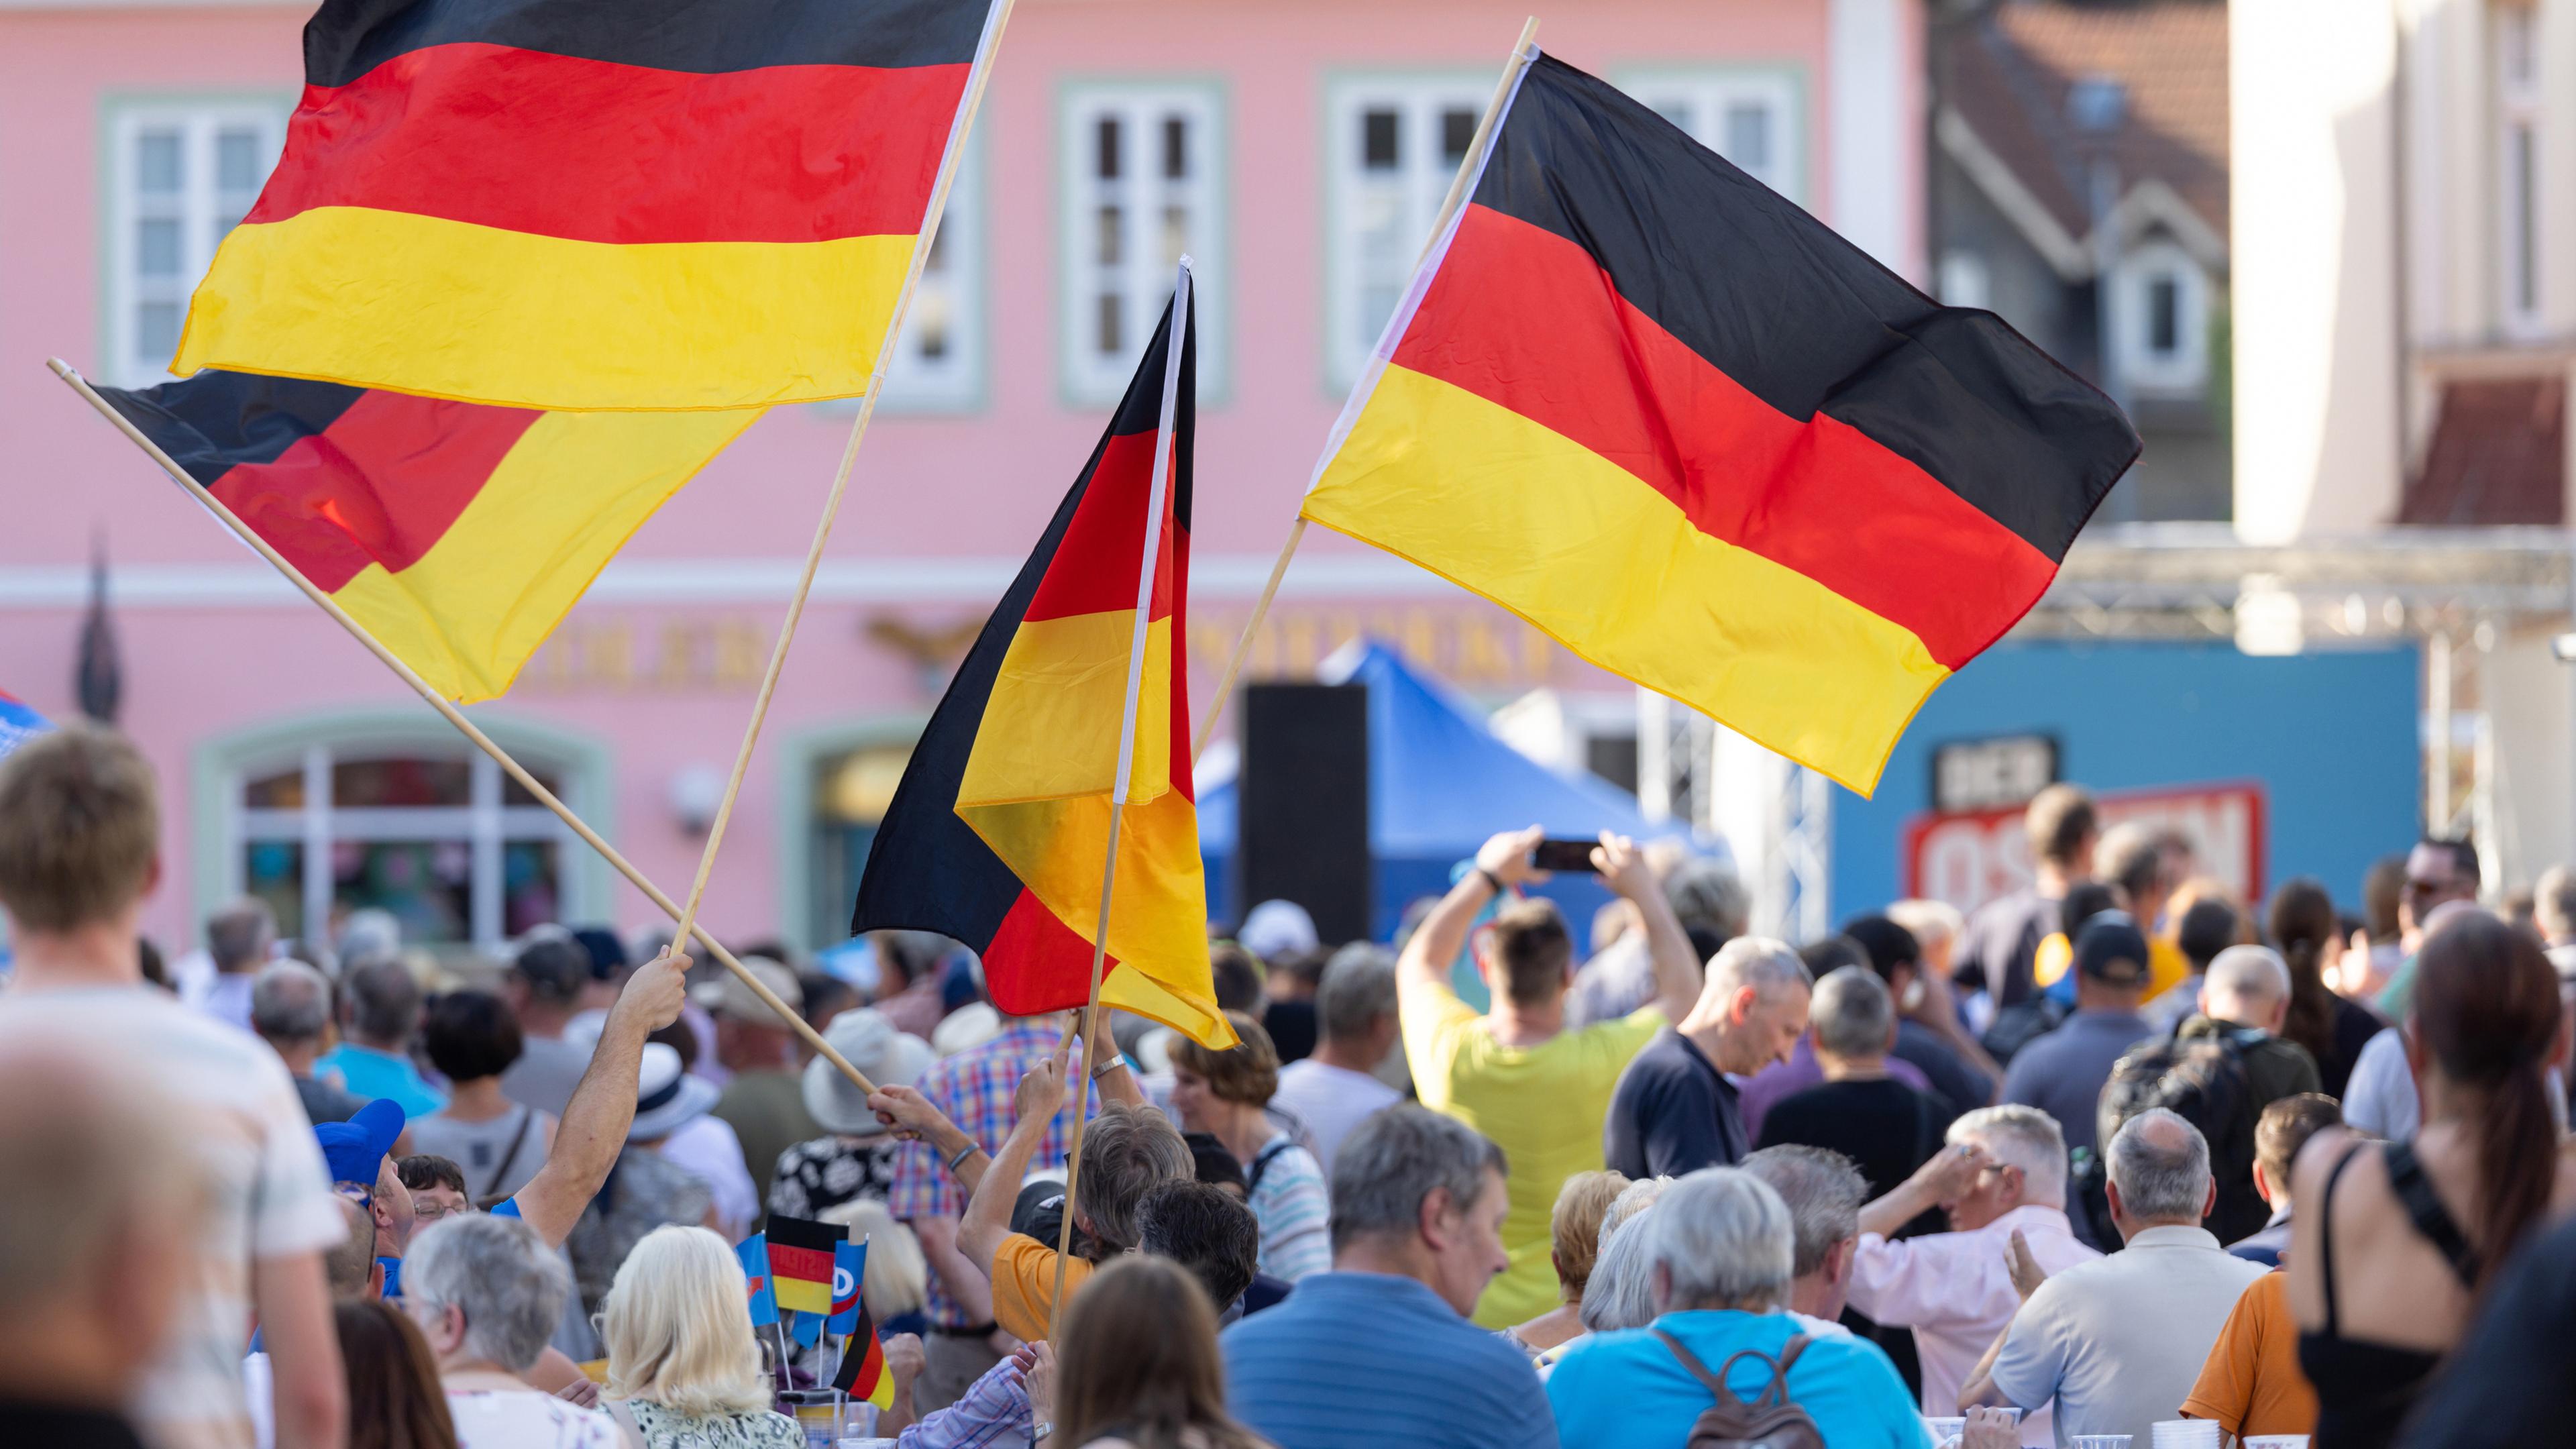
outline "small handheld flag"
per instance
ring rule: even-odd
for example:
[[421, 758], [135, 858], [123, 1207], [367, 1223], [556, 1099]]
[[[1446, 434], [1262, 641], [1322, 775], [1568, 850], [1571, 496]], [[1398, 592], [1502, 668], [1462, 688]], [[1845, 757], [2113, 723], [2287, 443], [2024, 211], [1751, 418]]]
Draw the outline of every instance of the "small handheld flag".
[[52, 729], [50, 722], [22, 702], [4, 692], [0, 692], [0, 759], [4, 759], [29, 738]]
[[822, 1315], [802, 1312], [790, 1315], [793, 1321], [789, 1334], [800, 1347], [811, 1349], [820, 1343], [825, 1321]]
[[875, 1328], [862, 1303], [857, 1309], [855, 1327], [845, 1343], [841, 1360], [833, 1378], [833, 1386], [853, 1398], [867, 1401], [882, 1409], [892, 1408], [892, 1378], [886, 1371], [882, 1346]]
[[778, 1320], [778, 1306], [769, 1264], [769, 1248], [764, 1234], [754, 1234], [736, 1246], [737, 1255], [746, 1273], [750, 1320], [754, 1327], [774, 1325]]
[[835, 1245], [831, 1313], [827, 1328], [833, 1334], [848, 1335], [856, 1331], [863, 1289], [867, 1244], [844, 1242]]
[[834, 1249], [847, 1239], [847, 1227], [772, 1215], [766, 1231], [768, 1260], [778, 1307], [784, 1311], [827, 1315], [832, 1311]]

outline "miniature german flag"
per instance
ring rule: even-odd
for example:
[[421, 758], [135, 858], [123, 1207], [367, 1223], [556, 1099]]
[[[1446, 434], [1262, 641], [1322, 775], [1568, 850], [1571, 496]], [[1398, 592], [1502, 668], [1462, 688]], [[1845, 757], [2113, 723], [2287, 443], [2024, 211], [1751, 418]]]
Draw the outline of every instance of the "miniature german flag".
[[827, 1316], [832, 1312], [835, 1250], [847, 1237], [847, 1227], [772, 1215], [766, 1221], [767, 1254], [778, 1309]]
[[844, 1344], [841, 1359], [833, 1378], [833, 1387], [855, 1399], [869, 1402], [884, 1410], [892, 1407], [893, 1385], [884, 1363], [883, 1347], [871, 1318], [863, 1306], [858, 1311], [856, 1327]]
[[304, 31], [305, 87], [278, 166], [255, 206], [226, 238], [193, 302], [173, 371], [231, 368], [498, 404], [561, 409], [722, 409], [858, 395], [867, 388], [988, 31], [992, 0], [621, 0], [326, 0]]
[[448, 699], [471, 702], [499, 696], [602, 568], [642, 523], [760, 414], [758, 409], [733, 412], [563, 413], [470, 404], [335, 384], [217, 371], [142, 392], [98, 387], [99, 394], [372, 635]]
[[[1146, 527], [1173, 319], [1168, 309], [1107, 432], [965, 660], [921, 737], [874, 840], [855, 906], [853, 933], [908, 927], [945, 933], [979, 952], [993, 1004], [1011, 1016], [1081, 1008], [1086, 1002]], [[1149, 630], [1101, 988], [1102, 1003], [1147, 1015], [1218, 1049], [1236, 1040], [1213, 996], [1189, 740], [1185, 613], [1192, 490], [1195, 331], [1185, 320], [1164, 516], [1148, 615]]]
[[1466, 205], [1410, 289], [1340, 424], [1302, 515], [1401, 555], [1513, 610], [1592, 662], [1701, 710], [1866, 795], [1904, 728], [1931, 690], [2010, 629], [2047, 589], [2073, 538], [2140, 449], [2117, 407], [1988, 313], [1939, 306], [1815, 220], [1606, 83], [1542, 55], [1523, 74]]

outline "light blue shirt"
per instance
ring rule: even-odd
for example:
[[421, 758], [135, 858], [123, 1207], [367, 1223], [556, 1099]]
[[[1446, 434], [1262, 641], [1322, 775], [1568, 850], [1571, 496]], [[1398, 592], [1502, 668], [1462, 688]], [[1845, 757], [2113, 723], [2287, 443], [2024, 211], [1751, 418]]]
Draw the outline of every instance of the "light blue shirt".
[[346, 1090], [359, 1098], [388, 1098], [395, 1101], [411, 1119], [444, 1109], [448, 1098], [429, 1085], [407, 1058], [344, 1041], [316, 1061], [315, 1074], [321, 1078], [337, 1072]]
[[1280, 1305], [1242, 1319], [1221, 1333], [1231, 1411], [1245, 1424], [1283, 1449], [1340, 1449], [1360, 1445], [1404, 1445], [1411, 1449], [1555, 1449], [1559, 1442], [1546, 1396], [1527, 1357], [1498, 1335], [1476, 1327], [1421, 1282], [1402, 1276], [1335, 1271], [1306, 1276]]
[[[1620, 1449], [1627, 1445], [1681, 1445], [1699, 1415], [1713, 1405], [1712, 1394], [1649, 1329], [1598, 1333], [1576, 1344], [1559, 1362], [1545, 1384], [1565, 1449]], [[1927, 1449], [1931, 1438], [1898, 1374], [1882, 1350], [1863, 1339], [1837, 1335], [1812, 1338], [1789, 1371], [1789, 1398], [1808, 1414], [1831, 1449]], [[1802, 1327], [1785, 1315], [1708, 1310], [1666, 1313], [1654, 1324], [1679, 1340], [1748, 1403], [1769, 1387], [1771, 1367], [1752, 1358], [1725, 1369], [1726, 1359], [1749, 1348], [1776, 1358]]]

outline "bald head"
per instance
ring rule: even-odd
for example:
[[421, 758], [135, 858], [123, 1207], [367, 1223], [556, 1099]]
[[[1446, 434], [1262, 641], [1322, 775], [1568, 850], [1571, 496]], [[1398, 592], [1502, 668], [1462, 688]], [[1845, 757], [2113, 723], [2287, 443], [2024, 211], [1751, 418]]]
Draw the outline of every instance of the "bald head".
[[2293, 986], [2285, 960], [2271, 948], [2257, 945], [2235, 945], [2222, 951], [2210, 962], [2198, 1001], [2203, 1014], [2220, 1021], [2277, 1032], [2286, 1014]]
[[2115, 1195], [2114, 1216], [2125, 1238], [2146, 1227], [2172, 1225], [2199, 1226], [2212, 1202], [2214, 1187], [2207, 1144], [2199, 1130], [2179, 1115], [2165, 1108], [2152, 1108], [2131, 1118], [2114, 1136], [2107, 1152], [2109, 1183]]

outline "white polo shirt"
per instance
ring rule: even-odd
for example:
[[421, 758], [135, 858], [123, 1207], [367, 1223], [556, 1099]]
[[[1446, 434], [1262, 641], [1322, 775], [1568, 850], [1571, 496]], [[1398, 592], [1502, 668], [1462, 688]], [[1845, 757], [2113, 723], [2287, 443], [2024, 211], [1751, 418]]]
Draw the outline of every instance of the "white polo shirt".
[[2126, 1434], [2143, 1447], [2155, 1421], [2176, 1419], [2242, 1291], [2270, 1270], [2226, 1253], [2213, 1234], [2199, 1227], [2166, 1226], [2141, 1230], [2120, 1252], [2057, 1272], [2017, 1312], [1991, 1378], [2008, 1402], [2029, 1410], [2056, 1399], [2055, 1432], [2061, 1447], [2078, 1435]]

